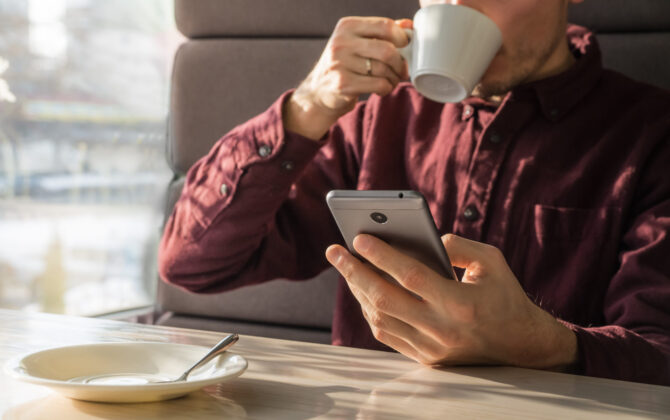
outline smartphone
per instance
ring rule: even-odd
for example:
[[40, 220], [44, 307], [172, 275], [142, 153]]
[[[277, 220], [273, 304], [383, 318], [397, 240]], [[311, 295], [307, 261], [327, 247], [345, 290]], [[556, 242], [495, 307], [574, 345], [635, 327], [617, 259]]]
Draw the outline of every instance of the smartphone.
[[372, 235], [384, 241], [399, 251], [414, 258], [444, 277], [455, 280], [457, 277], [451, 264], [425, 200], [419, 192], [408, 190], [333, 190], [328, 193], [326, 199], [329, 208], [351, 253], [364, 260], [354, 249], [353, 240], [359, 234], [363, 233]]

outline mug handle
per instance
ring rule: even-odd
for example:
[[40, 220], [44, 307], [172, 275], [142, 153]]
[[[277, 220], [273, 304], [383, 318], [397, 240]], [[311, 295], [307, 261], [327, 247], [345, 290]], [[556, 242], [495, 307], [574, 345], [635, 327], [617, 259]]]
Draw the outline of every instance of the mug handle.
[[413, 38], [413, 33], [414, 31], [412, 29], [404, 28], [404, 30], [409, 40], [409, 41], [408, 45], [402, 48], [397, 49], [398, 51], [408, 64], [411, 63], [412, 52], [413, 44], [414, 36]]

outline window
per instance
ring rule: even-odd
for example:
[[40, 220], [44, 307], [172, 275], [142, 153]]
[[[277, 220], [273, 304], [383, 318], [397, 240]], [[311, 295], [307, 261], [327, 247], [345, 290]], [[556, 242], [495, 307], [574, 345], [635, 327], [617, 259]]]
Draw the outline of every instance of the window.
[[165, 137], [171, 60], [180, 38], [174, 26], [172, 0], [0, 0], [0, 173], [0, 307], [82, 315], [92, 315], [151, 303], [156, 280], [156, 253], [162, 220], [164, 192], [171, 175], [165, 160]]

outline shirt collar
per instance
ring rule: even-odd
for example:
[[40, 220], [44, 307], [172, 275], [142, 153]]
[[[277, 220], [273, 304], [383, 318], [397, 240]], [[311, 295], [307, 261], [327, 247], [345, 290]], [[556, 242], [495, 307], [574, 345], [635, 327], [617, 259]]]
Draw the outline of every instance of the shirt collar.
[[510, 93], [512, 97], [519, 96], [525, 96], [529, 90], [536, 96], [542, 111], [546, 118], [552, 121], [559, 121], [579, 102], [584, 98], [597, 83], [603, 71], [601, 52], [594, 34], [585, 28], [575, 25], [569, 25], [567, 35], [571, 50], [577, 59], [574, 65], [566, 71], [558, 75], [519, 86]]
[[462, 109], [461, 120], [466, 121], [474, 117], [476, 110], [484, 110], [493, 113], [498, 108], [500, 104], [492, 102], [488, 100], [474, 96], [470, 96], [461, 102]]
[[[546, 118], [555, 122], [563, 118], [579, 101], [583, 99], [599, 80], [603, 70], [601, 52], [594, 34], [587, 29], [576, 25], [568, 25], [567, 36], [571, 51], [577, 60], [571, 68], [557, 75], [544, 79], [517, 86], [506, 96], [505, 101], [520, 101], [537, 100], [542, 111]], [[462, 101], [463, 109], [462, 120], [468, 120], [474, 113], [472, 109], [484, 109], [489, 108], [493, 112], [499, 105], [477, 97], [470, 97]]]

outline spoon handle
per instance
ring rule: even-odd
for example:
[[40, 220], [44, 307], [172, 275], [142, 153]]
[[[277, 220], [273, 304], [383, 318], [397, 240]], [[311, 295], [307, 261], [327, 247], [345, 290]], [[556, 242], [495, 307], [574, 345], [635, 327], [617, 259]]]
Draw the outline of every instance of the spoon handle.
[[236, 342], [239, 338], [238, 334], [229, 334], [213, 347], [209, 352], [193, 365], [179, 377], [176, 381], [181, 381], [185, 380], [191, 372], [198, 367], [208, 362], [220, 354], [224, 352]]

